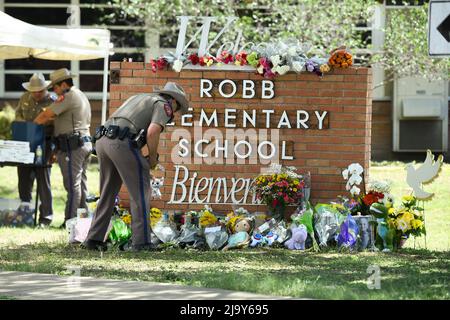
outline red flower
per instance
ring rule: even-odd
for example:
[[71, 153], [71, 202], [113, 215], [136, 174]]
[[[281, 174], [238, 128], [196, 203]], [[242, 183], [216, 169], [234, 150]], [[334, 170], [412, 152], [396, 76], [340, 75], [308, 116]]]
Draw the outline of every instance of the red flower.
[[197, 54], [195, 53], [191, 54], [188, 58], [188, 60], [190, 60], [193, 65], [197, 65], [198, 64], [200, 59], [199, 58]]
[[276, 208], [275, 207], [279, 204], [279, 202], [277, 199], [273, 199], [272, 203], [272, 207]]
[[243, 51], [243, 52], [238, 53], [235, 57], [235, 60], [240, 63], [238, 64], [242, 66], [247, 64], [247, 53]]
[[223, 51], [219, 57], [218, 59], [219, 61], [224, 63], [227, 64], [234, 61], [232, 54], [228, 53], [228, 51]]
[[363, 197], [363, 202], [368, 206], [372, 205], [374, 203], [378, 202], [379, 199], [383, 199], [384, 198], [384, 194], [376, 192], [369, 192], [368, 194]]
[[201, 57], [200, 56], [199, 61], [200, 66], [205, 66], [206, 65], [206, 61], [205, 57]]
[[152, 59], [150, 61], [152, 68], [152, 72], [157, 72], [155, 71], [160, 70], [167, 66], [167, 64], [168, 64], [166, 59], [162, 57], [161, 57], [156, 60]]

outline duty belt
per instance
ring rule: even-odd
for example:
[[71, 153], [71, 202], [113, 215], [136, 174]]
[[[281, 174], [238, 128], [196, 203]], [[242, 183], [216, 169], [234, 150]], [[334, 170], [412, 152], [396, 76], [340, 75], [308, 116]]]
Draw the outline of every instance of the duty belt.
[[117, 139], [122, 140], [127, 138], [131, 141], [133, 146], [139, 148], [145, 145], [146, 141], [145, 133], [143, 129], [139, 131], [139, 133], [130, 132], [130, 128], [126, 127], [121, 127], [114, 125], [110, 125], [107, 127], [101, 126], [96, 129], [96, 133], [94, 137], [94, 141], [98, 141], [101, 137], [105, 136], [110, 139]]

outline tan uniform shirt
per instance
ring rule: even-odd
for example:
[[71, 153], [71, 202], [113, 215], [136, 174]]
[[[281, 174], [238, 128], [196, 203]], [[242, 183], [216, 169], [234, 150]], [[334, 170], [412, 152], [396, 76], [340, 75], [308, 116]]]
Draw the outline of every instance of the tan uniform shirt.
[[49, 107], [57, 116], [54, 121], [55, 131], [55, 136], [63, 134], [69, 134], [75, 132], [80, 132], [82, 136], [90, 135], [91, 111], [91, 106], [85, 94], [73, 85], [70, 90], [67, 92]]
[[157, 94], [140, 94], [131, 97], [123, 103], [123, 104], [117, 111], [112, 114], [110, 118], [105, 124], [105, 126], [112, 125], [118, 125], [122, 127], [128, 127], [136, 133], [142, 129], [147, 130], [147, 129], [151, 123], [157, 123], [164, 129], [167, 123], [169, 123], [172, 119], [173, 111], [167, 100]]
[[16, 111], [16, 121], [33, 121], [42, 110], [44, 108], [52, 104], [54, 100], [50, 94], [49, 94], [39, 102], [35, 101], [32, 96], [30, 92], [26, 91], [21, 97], [18, 104]]

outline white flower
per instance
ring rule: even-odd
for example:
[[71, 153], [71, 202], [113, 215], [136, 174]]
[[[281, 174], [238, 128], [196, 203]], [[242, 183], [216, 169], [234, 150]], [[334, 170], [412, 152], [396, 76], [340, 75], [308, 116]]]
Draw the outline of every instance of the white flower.
[[355, 185], [351, 188], [350, 193], [354, 196], [359, 195], [361, 190]]
[[263, 74], [264, 70], [264, 68], [261, 64], [261, 66], [257, 68], [257, 72], [260, 74]]
[[282, 66], [278, 65], [273, 71], [277, 72], [278, 74], [283, 75], [287, 73], [290, 69], [290, 67], [286, 65]]
[[355, 184], [359, 185], [362, 181], [362, 177], [356, 174], [353, 174], [349, 179], [349, 183], [353, 185]]
[[278, 55], [274, 55], [276, 56], [272, 56], [271, 55], [270, 60], [272, 63], [274, 68], [278, 66], [280, 64], [281, 60], [280, 56]]
[[391, 190], [389, 183], [386, 181], [371, 181], [368, 189], [369, 191], [373, 191], [381, 193], [386, 194], [390, 193], [390, 188]]
[[183, 66], [183, 62], [180, 60], [175, 60], [173, 64], [173, 70], [177, 72], [181, 72], [181, 70]]
[[346, 190], [349, 191], [350, 191], [351, 187], [351, 185], [348, 181], [346, 185]]
[[297, 72], [301, 72], [303, 70], [304, 64], [300, 63], [302, 62], [296, 61], [292, 64], [292, 66], [294, 71]]
[[288, 54], [291, 56], [295, 56], [297, 52], [296, 47], [290, 47], [288, 50]]
[[403, 231], [401, 232], [406, 232], [408, 229], [408, 224], [405, 220], [401, 219], [398, 219], [397, 221], [397, 225], [398, 225], [397, 229]]
[[350, 165], [349, 165], [348, 169], [351, 174], [354, 174], [361, 175], [364, 171], [363, 167], [358, 163], [354, 163]]
[[346, 170], [342, 171], [343, 178], [346, 180], [348, 179], [348, 175], [349, 173], [348, 169], [344, 169]]

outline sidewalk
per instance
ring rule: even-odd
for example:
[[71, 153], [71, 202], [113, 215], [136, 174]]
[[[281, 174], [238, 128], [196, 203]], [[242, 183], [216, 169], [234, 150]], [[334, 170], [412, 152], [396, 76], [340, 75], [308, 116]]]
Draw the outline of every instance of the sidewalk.
[[91, 300], [99, 299], [118, 300], [122, 299], [139, 300], [177, 300], [181, 299], [198, 300], [208, 299], [219, 300], [232, 300], [236, 299], [253, 300], [291, 299], [287, 297], [282, 297], [268, 296], [244, 292], [232, 291], [219, 289], [203, 288], [162, 283], [100, 279], [89, 277], [63, 277], [54, 275], [8, 271], [0, 271], [0, 296], [13, 297], [17, 299], [23, 299], [64, 300], [68, 299]]

